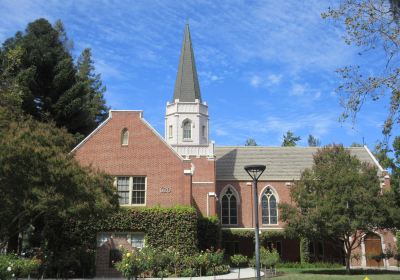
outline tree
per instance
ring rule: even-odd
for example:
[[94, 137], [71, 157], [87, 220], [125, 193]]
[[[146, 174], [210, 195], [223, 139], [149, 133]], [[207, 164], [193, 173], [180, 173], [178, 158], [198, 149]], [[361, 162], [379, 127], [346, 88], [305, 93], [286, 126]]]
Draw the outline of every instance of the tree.
[[283, 139], [282, 146], [286, 147], [287, 146], [296, 146], [298, 141], [302, 140], [301, 139], [301, 137], [293, 135], [295, 134], [289, 130], [290, 131], [287, 131], [286, 135], [283, 135]]
[[345, 247], [346, 269], [350, 272], [351, 252], [360, 245], [362, 233], [373, 229], [382, 223], [383, 219], [382, 210], [382, 198], [379, 181], [377, 174], [377, 169], [359, 160], [343, 147], [343, 145], [322, 147], [314, 156], [314, 164], [311, 169], [307, 169], [302, 173], [301, 178], [291, 190], [291, 197], [295, 205], [284, 203], [280, 205], [282, 212], [282, 220], [287, 223], [287, 230], [292, 234], [296, 233], [300, 236], [311, 238], [329, 239], [335, 241], [342, 241]]
[[383, 133], [388, 136], [392, 129], [393, 124], [399, 122], [399, 116], [400, 94], [399, 90], [400, 78], [399, 58], [400, 34], [399, 18], [400, 12], [399, 0], [378, 0], [374, 1], [368, 0], [342, 0], [340, 5], [334, 8], [329, 8], [327, 12], [322, 14], [322, 18], [329, 18], [344, 25], [346, 29], [345, 42], [350, 45], [353, 44], [361, 49], [360, 55], [364, 54], [369, 55], [373, 52], [384, 56], [381, 68], [373, 72], [368, 69], [364, 69], [358, 65], [347, 66], [336, 71], [343, 79], [337, 90], [341, 93], [341, 103], [344, 108], [342, 116], [342, 120], [350, 118], [355, 121], [357, 114], [360, 110], [367, 99], [377, 100], [385, 96], [390, 96], [390, 110], [384, 124]]
[[78, 69], [78, 76], [80, 81], [84, 83], [88, 100], [89, 106], [89, 120], [95, 120], [96, 124], [102, 122], [107, 116], [109, 108], [105, 104], [103, 93], [106, 91], [106, 87], [102, 83], [100, 74], [95, 74], [95, 69], [90, 48], [85, 48], [79, 58], [77, 63]]
[[[81, 244], [78, 237], [68, 234], [67, 227], [71, 225], [70, 221], [84, 221], [91, 215], [101, 215], [117, 207], [118, 203], [114, 194], [113, 181], [111, 177], [88, 167], [81, 167], [69, 152], [74, 139], [65, 129], [60, 129], [51, 123], [41, 123], [29, 117], [23, 119], [4, 122], [0, 129], [0, 204], [0, 250], [5, 248], [10, 252], [22, 252], [19, 236], [29, 236], [29, 242], [31, 246], [40, 248], [48, 257], [45, 261], [48, 269], [57, 274], [65, 267], [71, 266], [81, 256], [86, 256], [89, 248], [85, 244]], [[75, 260], [70, 256], [76, 256]]]
[[392, 144], [393, 149], [389, 148], [387, 143], [378, 143], [375, 148], [374, 153], [375, 156], [382, 167], [390, 172], [390, 183], [391, 187], [390, 190], [384, 193], [385, 205], [386, 205], [385, 210], [388, 212], [384, 215], [387, 218], [383, 226], [385, 228], [389, 228], [397, 230], [400, 226], [400, 212], [398, 211], [400, 207], [400, 137], [396, 136]]
[[320, 146], [321, 143], [319, 139], [310, 134], [308, 137], [308, 145], [311, 147], [315, 147]]
[[21, 101], [21, 110], [25, 113], [40, 121], [47, 122], [54, 121], [58, 127], [66, 127], [69, 132], [78, 135], [87, 135], [104, 119], [105, 103], [103, 95], [104, 89], [101, 84], [100, 76], [93, 74], [94, 69], [90, 57], [90, 53], [83, 60], [88, 66], [86, 72], [82, 71], [79, 75], [69, 50], [71, 41], [67, 38], [65, 30], [62, 24], [59, 20], [54, 27], [45, 19], [39, 19], [27, 25], [26, 32], [17, 32], [15, 36], [6, 40], [0, 50], [0, 92], [11, 89], [19, 94]]
[[245, 146], [258, 146], [258, 145], [255, 140], [256, 139], [250, 138], [248, 138], [245, 143]]

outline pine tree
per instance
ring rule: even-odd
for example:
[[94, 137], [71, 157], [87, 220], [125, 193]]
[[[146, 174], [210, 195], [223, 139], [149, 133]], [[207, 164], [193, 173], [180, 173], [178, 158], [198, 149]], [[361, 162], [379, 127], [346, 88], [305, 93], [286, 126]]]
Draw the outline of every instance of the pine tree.
[[283, 135], [283, 140], [282, 145], [283, 147], [290, 146], [296, 146], [298, 141], [302, 140], [300, 136], [295, 136], [293, 132], [289, 130], [290, 131], [287, 131], [286, 135]]
[[319, 139], [310, 134], [308, 137], [308, 146], [313, 147], [317, 147], [321, 145], [321, 143]]
[[[15, 36], [6, 40], [0, 51], [0, 64], [1, 86], [0, 90], [11, 86], [18, 89], [21, 100], [21, 108], [24, 114], [32, 115], [36, 120], [47, 122], [54, 121], [58, 127], [65, 127], [71, 133], [78, 135], [86, 135], [92, 131], [104, 117], [106, 109], [105, 102], [103, 95], [105, 89], [101, 84], [100, 76], [93, 73], [94, 68], [89, 69], [84, 79], [84, 74], [79, 74], [70, 53], [71, 43], [67, 36], [63, 25], [59, 20], [54, 27], [46, 19], [39, 19], [27, 25], [25, 32], [17, 32]], [[8, 57], [16, 53], [20, 54], [18, 63], [10, 68]], [[91, 59], [87, 63], [93, 67]]]

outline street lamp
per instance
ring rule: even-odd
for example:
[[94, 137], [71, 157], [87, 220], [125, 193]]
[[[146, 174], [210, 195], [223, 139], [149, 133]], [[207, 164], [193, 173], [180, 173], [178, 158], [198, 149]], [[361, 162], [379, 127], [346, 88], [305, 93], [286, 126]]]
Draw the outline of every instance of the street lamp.
[[259, 178], [262, 174], [266, 168], [266, 166], [264, 165], [248, 165], [244, 167], [245, 170], [253, 180], [253, 189], [254, 187], [253, 194], [254, 206], [255, 228], [255, 246], [256, 268], [256, 276], [257, 280], [260, 280], [260, 256], [259, 235], [259, 228], [258, 207], [258, 199], [257, 182]]

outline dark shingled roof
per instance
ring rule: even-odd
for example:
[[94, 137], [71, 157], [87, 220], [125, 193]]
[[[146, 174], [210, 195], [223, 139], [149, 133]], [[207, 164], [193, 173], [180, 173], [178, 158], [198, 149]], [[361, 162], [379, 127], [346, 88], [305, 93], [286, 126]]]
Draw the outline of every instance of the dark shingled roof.
[[186, 25], [185, 28], [184, 36], [178, 70], [175, 86], [173, 98], [173, 102], [177, 99], [181, 102], [195, 102], [195, 99], [198, 99], [201, 103], [201, 97], [199, 83], [197, 75], [194, 56], [190, 34], [189, 25]]
[[[288, 181], [300, 179], [301, 172], [307, 168], [311, 168], [313, 164], [313, 154], [317, 151], [318, 147], [259, 147], [261, 146], [245, 147], [241, 146], [239, 147], [215, 147], [216, 161], [216, 170], [217, 180], [239, 180], [248, 181], [251, 179], [244, 169], [244, 165], [257, 164], [261, 164], [266, 165], [266, 169], [259, 180], [283, 180]], [[353, 155], [357, 156], [360, 160], [377, 166], [380, 173], [382, 168], [366, 147], [352, 147], [348, 148]]]

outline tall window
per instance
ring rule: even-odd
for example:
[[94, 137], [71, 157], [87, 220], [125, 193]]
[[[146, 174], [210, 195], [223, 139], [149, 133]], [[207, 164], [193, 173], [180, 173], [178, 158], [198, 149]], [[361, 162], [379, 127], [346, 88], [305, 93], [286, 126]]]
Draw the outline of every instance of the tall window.
[[173, 126], [171, 125], [169, 125], [169, 129], [168, 132], [169, 138], [172, 138], [173, 136]]
[[133, 177], [132, 194], [132, 204], [145, 204], [145, 177]]
[[118, 177], [117, 180], [117, 189], [119, 197], [119, 204], [122, 205], [129, 204], [129, 200], [130, 188], [129, 189], [130, 181], [129, 183], [130, 179], [129, 177]]
[[191, 124], [190, 120], [185, 120], [183, 124], [183, 139], [191, 139]]
[[146, 201], [146, 177], [140, 176], [135, 177], [117, 177], [117, 190], [119, 197], [119, 205], [145, 205]]
[[267, 224], [265, 225], [272, 224], [277, 224], [278, 222], [277, 201], [275, 196], [271, 188], [268, 187], [264, 192], [262, 196], [261, 204], [262, 206], [262, 224]]
[[129, 137], [129, 132], [127, 128], [125, 128], [122, 130], [121, 137], [121, 145], [125, 146], [128, 145]]
[[225, 225], [233, 225], [237, 224], [238, 210], [237, 203], [237, 199], [231, 187], [230, 188], [229, 186], [223, 194], [221, 200], [221, 216], [222, 224]]
[[202, 137], [206, 137], [206, 127], [204, 124], [202, 127]]

